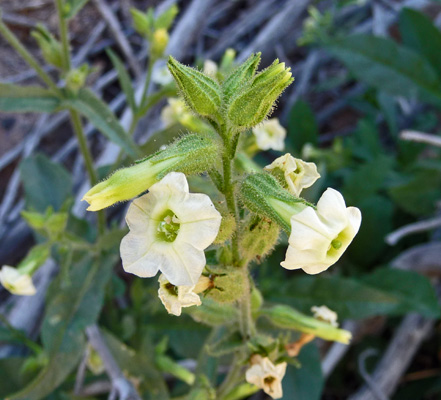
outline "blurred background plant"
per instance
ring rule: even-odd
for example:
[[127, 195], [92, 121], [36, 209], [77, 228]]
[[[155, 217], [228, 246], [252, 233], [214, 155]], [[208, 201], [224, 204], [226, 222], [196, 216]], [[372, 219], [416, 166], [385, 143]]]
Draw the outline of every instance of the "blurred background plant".
[[[278, 267], [288, 240], [282, 237], [274, 253], [253, 270], [264, 300], [287, 304], [307, 314], [313, 306], [328, 305], [355, 337], [350, 346], [314, 341], [304, 346], [283, 380], [285, 399], [424, 399], [437, 398], [441, 391], [439, 312], [438, 298], [441, 266], [440, 221], [441, 177], [439, 110], [441, 103], [441, 6], [435, 1], [322, 1], [311, 3], [305, 0], [234, 1], [200, 0], [173, 2], [81, 0], [56, 1], [16, 2], [3, 0], [0, 27], [0, 111], [1, 156], [0, 264], [15, 265], [25, 273], [36, 270], [33, 280], [38, 293], [31, 297], [10, 296], [5, 290], [0, 292], [0, 396], [15, 399], [85, 399], [113, 397], [133, 398], [135, 387], [143, 398], [183, 397], [200, 371], [194, 369], [203, 343], [215, 343], [204, 360], [206, 380], [197, 378], [194, 398], [210, 398], [209, 388], [226, 370], [234, 338], [227, 339], [223, 323], [232, 317], [225, 306], [216, 319], [204, 319], [203, 308], [178, 318], [166, 315], [157, 297], [157, 281], [130, 277], [121, 270], [117, 250], [125, 230], [119, 228], [126, 212], [126, 203], [106, 211], [112, 228], [97, 244], [93, 243], [105, 217], [85, 214], [85, 204], [79, 201], [90, 185], [120, 167], [167, 144], [184, 131], [202, 132], [209, 127], [183, 106], [163, 59], [168, 53], [213, 75], [228, 73], [237, 62], [243, 62], [252, 52], [261, 51], [265, 67], [277, 56], [293, 69], [294, 84], [286, 91], [274, 115], [287, 130], [283, 150], [318, 165], [322, 179], [303, 193], [313, 203], [328, 186], [340, 189], [349, 205], [360, 207], [364, 219], [359, 233], [343, 258], [329, 272], [313, 277]], [[258, 132], [248, 132], [240, 144], [247, 155], [238, 161], [245, 170], [267, 165], [280, 155], [280, 128], [274, 127], [272, 136], [279, 136], [279, 145], [262, 145]], [[207, 182], [198, 177], [190, 179], [191, 191], [208, 193]], [[100, 369], [103, 342], [115, 363]], [[253, 399], [265, 396], [248, 388]], [[261, 326], [277, 335], [277, 327]], [[215, 330], [193, 321], [200, 319]], [[38, 87], [38, 76], [47, 87]], [[35, 69], [29, 69], [17, 53]], [[97, 177], [91, 163], [99, 167]]]

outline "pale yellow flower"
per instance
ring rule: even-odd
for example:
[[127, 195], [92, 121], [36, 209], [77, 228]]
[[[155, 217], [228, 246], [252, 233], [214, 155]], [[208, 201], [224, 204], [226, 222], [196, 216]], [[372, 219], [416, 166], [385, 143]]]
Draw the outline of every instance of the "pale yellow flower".
[[203, 70], [204, 74], [209, 75], [213, 77], [215, 77], [217, 73], [218, 69], [217, 64], [213, 61], [208, 59], [204, 61], [204, 65]]
[[31, 296], [36, 293], [36, 289], [33, 283], [32, 278], [28, 273], [22, 273], [17, 269], [8, 265], [4, 265], [0, 271], [0, 282], [6, 290], [7, 289], [10, 293], [17, 295]]
[[122, 240], [120, 248], [123, 267], [125, 271], [141, 277], [153, 277], [160, 270], [169, 282], [176, 286], [191, 286], [196, 284], [206, 263], [204, 251], [214, 240], [218, 233], [221, 221], [221, 216], [207, 195], [189, 193], [188, 183], [184, 174], [175, 172], [171, 172], [160, 181], [150, 187], [149, 193], [134, 200], [130, 206], [126, 218], [130, 231]]
[[278, 118], [273, 118], [264, 121], [252, 129], [252, 131], [256, 139], [257, 146], [262, 150], [267, 150], [271, 149], [281, 151], [285, 148], [284, 142], [286, 135], [286, 129], [280, 125]]
[[352, 241], [359, 229], [361, 222], [361, 211], [355, 207], [346, 207], [343, 196], [336, 190], [328, 188], [317, 203], [317, 210], [308, 207], [291, 216], [291, 234], [289, 238], [289, 245], [285, 260], [280, 264], [287, 269], [302, 269], [309, 274], [317, 274], [327, 269], [339, 259]]
[[312, 186], [316, 180], [320, 178], [320, 174], [317, 172], [317, 168], [315, 164], [311, 162], [306, 162], [300, 159], [294, 158], [291, 154], [287, 153], [273, 161], [270, 165], [266, 166], [265, 170], [277, 172], [279, 169], [283, 174], [289, 191], [294, 195], [298, 197], [303, 189]]
[[160, 285], [158, 292], [158, 296], [165, 307], [169, 314], [180, 316], [182, 311], [182, 308], [196, 305], [197, 306], [201, 305], [201, 301], [198, 295], [194, 291], [195, 286], [177, 286], [173, 285], [161, 274], [158, 281]]
[[281, 383], [286, 371], [287, 363], [285, 362], [275, 365], [267, 358], [256, 357], [258, 361], [246, 371], [246, 382], [253, 384], [262, 389], [270, 396], [274, 399], [282, 398], [283, 394]]
[[311, 309], [314, 315], [314, 318], [326, 322], [335, 327], [339, 325], [337, 321], [338, 317], [337, 313], [333, 311], [326, 306], [322, 305], [324, 306], [317, 307], [319, 306], [313, 306]]

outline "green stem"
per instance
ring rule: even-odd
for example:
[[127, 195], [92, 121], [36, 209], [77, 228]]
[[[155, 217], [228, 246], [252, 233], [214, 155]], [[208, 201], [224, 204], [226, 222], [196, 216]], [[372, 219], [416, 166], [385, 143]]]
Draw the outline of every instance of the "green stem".
[[222, 383], [219, 388], [217, 394], [217, 399], [222, 400], [224, 396], [230, 392], [239, 382], [243, 380], [242, 367], [238, 354], [235, 354], [232, 362], [231, 367], [227, 375]]
[[[98, 183], [98, 178], [95, 169], [94, 169], [92, 157], [89, 149], [87, 143], [80, 117], [76, 110], [70, 110], [70, 117], [73, 129], [79, 144], [80, 150], [84, 160], [86, 168], [89, 178], [91, 186], [93, 186]], [[105, 229], [105, 215], [103, 210], [98, 212], [98, 229], [99, 233], [103, 233]]]
[[42, 80], [51, 90], [57, 91], [58, 89], [55, 83], [52, 79], [44, 70], [39, 63], [25, 47], [21, 43], [18, 39], [13, 33], [4, 23], [0, 18], [0, 33], [6, 40], [18, 53], [37, 73]]
[[63, 14], [63, 5], [62, 0], [55, 0], [59, 23], [59, 30], [62, 47], [62, 56], [63, 70], [67, 72], [71, 69], [70, 51], [69, 44], [68, 29], [66, 19]]
[[[149, 88], [152, 75], [153, 68], [156, 61], [155, 59], [151, 58], [151, 55], [150, 57], [147, 66], [147, 72], [142, 94], [140, 102], [140, 106], [138, 108], [138, 112], [144, 108], [145, 108], [148, 97], [147, 95], [148, 89]], [[138, 115], [138, 119], [139, 118], [143, 116]]]
[[254, 322], [251, 311], [251, 294], [249, 278], [248, 268], [243, 268], [244, 276], [244, 293], [242, 297], [239, 301], [239, 309], [240, 327], [243, 338], [247, 339], [251, 337], [256, 334], [256, 330]]

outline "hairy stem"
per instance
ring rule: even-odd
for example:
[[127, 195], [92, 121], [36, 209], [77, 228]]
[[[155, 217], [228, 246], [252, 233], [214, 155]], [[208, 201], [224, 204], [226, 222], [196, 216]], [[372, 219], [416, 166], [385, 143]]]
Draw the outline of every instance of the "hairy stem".
[[71, 66], [70, 52], [69, 43], [68, 30], [66, 20], [63, 14], [63, 5], [62, 0], [55, 0], [59, 23], [59, 30], [62, 47], [62, 61], [63, 69], [66, 73], [70, 70]]

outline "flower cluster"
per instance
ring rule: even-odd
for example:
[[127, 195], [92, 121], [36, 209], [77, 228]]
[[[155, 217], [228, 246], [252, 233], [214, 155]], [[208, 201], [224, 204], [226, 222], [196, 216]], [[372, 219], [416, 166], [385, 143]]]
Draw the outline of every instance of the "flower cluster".
[[[315, 164], [295, 158], [290, 153], [280, 156], [262, 170], [251, 158], [257, 149], [282, 151], [286, 132], [277, 119], [268, 119], [277, 98], [292, 81], [290, 69], [277, 61], [264, 70], [256, 73], [261, 54], [253, 55], [235, 69], [231, 68], [231, 53], [218, 66], [212, 62], [205, 63], [203, 72], [183, 65], [171, 57], [168, 66], [183, 99], [170, 99], [161, 114], [165, 127], [179, 124], [194, 132], [182, 136], [177, 141], [131, 167], [120, 170], [87, 192], [84, 197], [90, 204], [89, 210], [97, 210], [148, 192], [133, 200], [125, 217], [130, 232], [121, 240], [120, 250], [123, 268], [127, 272], [145, 278], [160, 274], [158, 296], [169, 314], [180, 316], [183, 308], [195, 306], [188, 311], [194, 319], [215, 326], [222, 324], [235, 327], [247, 345], [242, 347], [237, 362], [242, 369], [244, 360], [250, 360], [250, 365], [242, 379], [262, 389], [273, 398], [282, 398], [282, 379], [285, 374], [287, 357], [296, 357], [304, 345], [316, 337], [348, 344], [351, 333], [338, 328], [337, 315], [324, 306], [313, 308], [314, 318], [284, 305], [267, 306], [253, 283], [249, 270], [249, 263], [261, 260], [275, 248], [281, 228], [289, 235], [285, 260], [280, 264], [287, 269], [301, 269], [310, 275], [320, 273], [338, 261], [357, 233], [361, 222], [361, 213], [356, 207], [347, 207], [342, 195], [334, 189], [327, 189], [315, 206], [302, 198], [303, 190], [312, 186], [320, 177]], [[265, 316], [277, 328], [301, 332], [301, 338], [294, 343], [257, 334], [256, 319]], [[213, 184], [199, 185], [200, 190], [211, 194], [191, 193], [186, 176], [200, 174], [199, 183], [209, 176]], [[147, 17], [137, 13], [141, 30]], [[254, 133], [244, 140], [240, 134], [250, 129]], [[210, 265], [207, 265], [206, 251], [210, 245]]]

